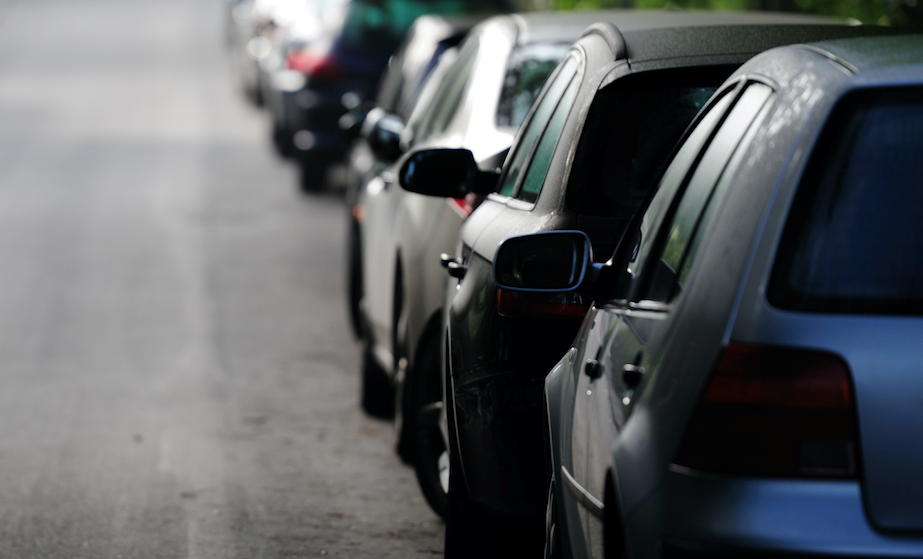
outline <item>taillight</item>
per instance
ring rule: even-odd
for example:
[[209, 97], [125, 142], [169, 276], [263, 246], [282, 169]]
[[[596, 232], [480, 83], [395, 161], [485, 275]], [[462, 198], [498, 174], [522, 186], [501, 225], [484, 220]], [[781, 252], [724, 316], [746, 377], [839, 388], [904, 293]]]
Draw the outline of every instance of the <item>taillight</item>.
[[835, 355], [820, 351], [752, 345], [732, 344], [724, 349], [693, 415], [675, 461], [677, 465], [699, 470], [740, 475], [824, 478], [856, 478], [858, 437], [850, 373], [844, 361]]
[[523, 292], [516, 292], [498, 288], [497, 307], [500, 314], [509, 317], [540, 316], [575, 317], [583, 317], [589, 307], [589, 300], [583, 295], [579, 293], [555, 294]]
[[335, 58], [329, 53], [317, 52], [310, 49], [297, 49], [289, 52], [286, 58], [286, 67], [290, 70], [301, 72], [307, 75], [312, 81], [329, 82], [333, 82], [338, 81], [341, 77], [341, 69]]
[[466, 219], [480, 204], [483, 200], [484, 196], [479, 194], [469, 193], [463, 198], [446, 198], [450, 206], [462, 219]]

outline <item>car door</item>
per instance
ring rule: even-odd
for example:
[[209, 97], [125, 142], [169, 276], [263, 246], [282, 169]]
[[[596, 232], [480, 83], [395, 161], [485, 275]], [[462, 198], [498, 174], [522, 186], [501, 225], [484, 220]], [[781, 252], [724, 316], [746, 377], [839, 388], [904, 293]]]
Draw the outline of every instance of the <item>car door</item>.
[[728, 168], [737, 147], [772, 94], [772, 88], [761, 83], [751, 82], [724, 89], [707, 108], [667, 169], [649, 206], [641, 217], [638, 237], [620, 248], [618, 254], [628, 254], [628, 269], [636, 279], [628, 299], [602, 305], [600, 313], [612, 314], [612, 318], [596, 321], [608, 330], [596, 364], [583, 370], [587, 379], [587, 390], [576, 397], [586, 397], [586, 484], [584, 488], [590, 499], [603, 504], [595, 513], [587, 515], [586, 536], [592, 557], [603, 557], [603, 515], [605, 486], [612, 448], [625, 422], [629, 420], [635, 403], [656, 374], [657, 351], [668, 338], [671, 317], [681, 306], [683, 287], [690, 276], [697, 254], [721, 196], [721, 190], [730, 187]]
[[[393, 297], [395, 292], [396, 262], [395, 251], [398, 241], [403, 201], [407, 194], [397, 183], [397, 173], [394, 164], [369, 182], [365, 190], [362, 203], [364, 209], [363, 226], [364, 291], [366, 295], [363, 304], [379, 360], [390, 367], [392, 360], [390, 343], [395, 319]], [[472, 71], [477, 52], [478, 43], [473, 41], [467, 46], [443, 73], [439, 69], [433, 72], [431, 79], [441, 80], [432, 97], [421, 98], [421, 103], [431, 99], [428, 105], [421, 106], [419, 117], [415, 114], [411, 125], [414, 135], [413, 142], [425, 141], [443, 131], [457, 109]]]
[[457, 283], [450, 282], [448, 290], [452, 344], [453, 371], [462, 371], [474, 368], [481, 362], [490, 359], [482, 348], [491, 346], [491, 340], [483, 340], [487, 333], [493, 331], [490, 321], [495, 319], [495, 290], [491, 270], [495, 250], [501, 240], [516, 234], [516, 214], [528, 213], [534, 203], [512, 196], [522, 181], [523, 175], [537, 177], [543, 163], [542, 178], [551, 160], [531, 164], [533, 154], [541, 148], [553, 150], [574, 99], [580, 81], [575, 79], [579, 69], [579, 59], [571, 52], [559, 65], [551, 76], [542, 96], [521, 130], [509, 156], [496, 193], [490, 194], [465, 222], [459, 234], [460, 249], [455, 258], [464, 271], [464, 278]]

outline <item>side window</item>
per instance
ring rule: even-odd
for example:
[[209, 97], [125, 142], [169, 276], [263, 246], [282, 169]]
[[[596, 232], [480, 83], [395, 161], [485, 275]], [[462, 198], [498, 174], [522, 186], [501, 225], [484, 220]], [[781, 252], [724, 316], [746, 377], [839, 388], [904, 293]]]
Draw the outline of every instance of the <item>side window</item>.
[[540, 192], [550, 165], [553, 154], [578, 90], [579, 82], [572, 81], [558, 105], [535, 151], [517, 197], [528, 202], [534, 202]]
[[421, 141], [445, 131], [460, 104], [478, 52], [477, 44], [473, 43], [471, 47], [462, 52], [447, 73], [434, 96], [434, 100], [424, 117], [416, 133], [415, 142]]
[[528, 122], [524, 126], [512, 153], [510, 163], [500, 185], [499, 193], [506, 196], [511, 196], [523, 168], [529, 159], [535, 145], [540, 138], [554, 111], [576, 73], [578, 68], [578, 63], [575, 57], [569, 56], [561, 64], [557, 73], [551, 77], [552, 81]]
[[716, 201], [721, 199], [723, 192], [728, 186], [729, 180], [719, 181], [737, 147], [758, 114], [772, 93], [772, 88], [758, 83], [750, 83], [718, 130], [695, 169], [675, 209], [671, 219], [665, 220], [659, 230], [662, 237], [663, 249], [653, 269], [645, 273], [647, 280], [642, 290], [640, 299], [667, 303], [682, 290], [705, 231], [715, 212]]
[[671, 161], [654, 193], [650, 203], [642, 216], [639, 229], [640, 245], [633, 253], [628, 269], [633, 275], [637, 275], [653, 249], [657, 229], [664, 219], [676, 194], [679, 190], [690, 169], [694, 165], [696, 158], [708, 141], [720, 118], [725, 114], [733, 99], [732, 88], [721, 92], [721, 97], [709, 107], [705, 107], [706, 112], [693, 123], [694, 127]]

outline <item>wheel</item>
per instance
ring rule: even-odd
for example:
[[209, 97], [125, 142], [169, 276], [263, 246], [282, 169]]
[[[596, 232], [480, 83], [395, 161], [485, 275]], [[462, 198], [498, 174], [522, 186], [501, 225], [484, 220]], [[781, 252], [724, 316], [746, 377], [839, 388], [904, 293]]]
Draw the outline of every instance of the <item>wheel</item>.
[[272, 131], [272, 142], [277, 154], [284, 158], [288, 158], [293, 156], [295, 152], [295, 147], [293, 141], [293, 133], [283, 125], [274, 121]]
[[391, 384], [386, 373], [376, 362], [366, 342], [363, 352], [360, 389], [361, 393], [361, 406], [370, 416], [387, 419], [393, 418], [393, 400]]
[[432, 510], [442, 518], [446, 518], [449, 480], [448, 476], [449, 460], [448, 453], [439, 426], [440, 415], [443, 407], [442, 396], [439, 337], [435, 335], [429, 335], [421, 346], [413, 373], [409, 378], [413, 395], [414, 422], [411, 440], [413, 446], [414, 468], [421, 491]]
[[321, 191], [325, 186], [327, 170], [329, 163], [317, 156], [305, 154], [299, 159], [300, 177], [300, 186], [302, 191], [306, 193], [312, 193]]
[[446, 512], [445, 559], [496, 559], [514, 557], [539, 556], [543, 548], [543, 527], [530, 521], [525, 523], [500, 516], [478, 505], [469, 495], [460, 459], [455, 422], [454, 397], [449, 384], [443, 403], [446, 409], [449, 437], [449, 456], [447, 505]]
[[407, 310], [404, 305], [403, 290], [402, 268], [398, 259], [395, 269], [394, 293], [392, 303], [392, 314], [394, 321], [392, 328], [392, 344], [394, 360], [393, 368], [394, 372], [394, 443], [396, 452], [406, 464], [413, 464], [415, 460], [412, 441], [415, 424], [415, 417], [414, 413], [415, 401], [409, 367], [408, 343], [407, 338]]
[[563, 556], [557, 516], [557, 510], [555, 480], [554, 476], [552, 476], [549, 483], [548, 498], [546, 509], [545, 522], [545, 538], [544, 559], [561, 559]]
[[362, 328], [360, 302], [363, 292], [362, 260], [361, 243], [361, 235], [359, 223], [350, 217], [347, 235], [348, 256], [347, 263], [347, 294], [348, 314], [353, 332], [356, 338], [362, 338]]
[[625, 534], [623, 520], [620, 513], [621, 507], [615, 489], [615, 484], [611, 475], [607, 478], [604, 496], [605, 501], [604, 514], [603, 543], [604, 559], [623, 559], [629, 556]]
[[[465, 559], [484, 556], [487, 539], [482, 524], [468, 493], [460, 463], [453, 411], [451, 402], [445, 402], [449, 434], [449, 479], [447, 497], [445, 542], [444, 559]], [[447, 392], [447, 401], [452, 399], [451, 391]]]
[[495, 559], [523, 556], [528, 547], [521, 547], [522, 535], [502, 520], [494, 517], [473, 502], [468, 492], [459, 456], [450, 391], [446, 402], [449, 436], [449, 465], [444, 558], [449, 559]]

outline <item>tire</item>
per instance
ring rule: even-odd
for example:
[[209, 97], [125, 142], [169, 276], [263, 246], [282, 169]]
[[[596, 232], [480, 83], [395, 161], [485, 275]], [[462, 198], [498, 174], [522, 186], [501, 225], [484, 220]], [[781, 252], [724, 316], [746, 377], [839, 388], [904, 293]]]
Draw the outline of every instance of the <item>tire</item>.
[[[455, 433], [454, 414], [451, 408], [453, 404], [449, 401], [447, 405], [447, 416], [449, 424], [449, 485], [447, 498], [445, 548], [444, 555], [445, 559], [495, 559], [524, 556], [523, 550], [517, 544], [520, 538], [501, 520], [493, 517], [472, 501], [467, 489], [459, 456], [457, 438]], [[450, 390], [448, 394], [450, 400], [452, 396]]]
[[545, 526], [545, 536], [544, 559], [560, 559], [563, 557], [562, 544], [559, 531], [558, 515], [556, 497], [555, 478], [552, 476], [549, 483], [548, 498], [546, 507]]
[[621, 509], [619, 499], [615, 490], [615, 484], [612, 477], [607, 477], [604, 495], [605, 502], [604, 513], [603, 542], [604, 559], [626, 559], [629, 555], [623, 520], [620, 513]]
[[402, 268], [398, 258], [395, 270], [394, 293], [392, 303], [392, 314], [394, 321], [392, 328], [392, 336], [394, 383], [394, 444], [396, 453], [407, 464], [414, 464], [415, 460], [412, 441], [416, 422], [414, 411], [415, 402], [409, 362], [406, 319], [408, 310], [404, 307]]
[[374, 417], [385, 419], [393, 418], [393, 400], [391, 383], [385, 371], [378, 365], [366, 343], [362, 358], [360, 391], [361, 405], [364, 411]]
[[413, 430], [411, 436], [413, 451], [415, 473], [423, 495], [431, 509], [442, 518], [446, 518], [448, 503], [448, 491], [449, 480], [444, 478], [444, 470], [447, 466], [448, 455], [439, 425], [439, 421], [443, 406], [440, 358], [439, 335], [431, 335], [426, 337], [420, 347], [413, 374], [409, 376], [413, 397]]
[[[449, 435], [449, 484], [447, 498], [445, 544], [444, 559], [466, 559], [484, 556], [486, 535], [478, 514], [470, 498], [462, 472], [455, 429], [454, 413], [451, 402], [446, 402]], [[446, 398], [452, 400], [452, 394], [450, 389]]]
[[539, 557], [543, 548], [543, 527], [513, 521], [493, 513], [474, 502], [468, 492], [459, 455], [454, 409], [454, 398], [451, 385], [447, 383], [447, 393], [444, 401], [449, 433], [449, 471], [444, 558], [449, 559], [506, 559], [510, 557]]
[[294, 156], [295, 148], [293, 141], [293, 133], [283, 125], [274, 121], [272, 131], [272, 142], [276, 152], [280, 156], [284, 158], [290, 158]]
[[361, 238], [360, 225], [354, 219], [350, 217], [347, 238], [348, 257], [347, 262], [347, 296], [348, 314], [353, 334], [358, 340], [363, 336], [360, 303], [363, 293]]
[[303, 154], [299, 161], [300, 177], [299, 182], [302, 192], [307, 193], [314, 193], [322, 191], [326, 184], [326, 176], [329, 163], [322, 160], [319, 156], [313, 155]]

